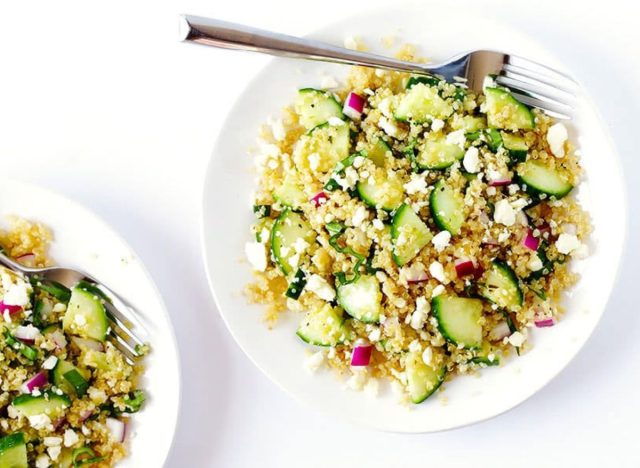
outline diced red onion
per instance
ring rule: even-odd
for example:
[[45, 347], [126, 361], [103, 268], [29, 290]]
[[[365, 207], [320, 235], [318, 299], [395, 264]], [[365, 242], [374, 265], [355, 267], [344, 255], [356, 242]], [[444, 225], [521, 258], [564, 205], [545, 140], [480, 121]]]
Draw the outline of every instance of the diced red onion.
[[555, 322], [553, 318], [547, 318], [545, 319], [535, 320], [534, 322], [536, 327], [539, 328], [550, 327], [555, 325]]
[[352, 119], [360, 119], [366, 102], [365, 98], [354, 92], [350, 92], [345, 101], [343, 108], [343, 113], [348, 117]]
[[24, 393], [29, 393], [33, 392], [33, 390], [37, 388], [42, 388], [48, 384], [47, 372], [41, 371], [36, 374], [24, 384], [22, 389]]
[[489, 336], [490, 340], [495, 341], [501, 340], [506, 337], [511, 335], [511, 331], [507, 322], [505, 321], [501, 321], [490, 331]]
[[315, 207], [318, 207], [325, 203], [328, 199], [327, 195], [323, 190], [312, 197], [311, 200]]
[[509, 185], [512, 183], [512, 179], [508, 178], [504, 176], [494, 180], [489, 181], [489, 186], [494, 186], [492, 187]]
[[533, 251], [537, 251], [539, 246], [540, 242], [538, 238], [534, 237], [533, 232], [530, 228], [523, 240], [523, 245], [527, 248]]
[[79, 347], [81, 348], [85, 348], [97, 351], [104, 351], [104, 347], [103, 344], [95, 340], [82, 338], [73, 336], [75, 337], [71, 337], [71, 341]]
[[67, 341], [63, 333], [59, 330], [56, 330], [49, 335], [56, 346], [57, 347], [55, 348], [59, 350], [65, 348], [67, 344]]
[[40, 331], [36, 327], [30, 326], [18, 326], [14, 332], [14, 337], [19, 340], [25, 343], [29, 344], [33, 344], [38, 336], [40, 335]]
[[6, 310], [10, 314], [16, 313], [22, 310], [23, 308], [24, 307], [18, 305], [6, 304], [2, 301], [0, 301], [0, 314], [3, 314]]
[[127, 425], [122, 421], [118, 419], [112, 418], [106, 418], [106, 424], [114, 440], [115, 440], [121, 443], [125, 441]]
[[455, 269], [458, 277], [462, 277], [475, 274], [476, 266], [474, 260], [467, 257], [466, 257], [455, 260]]
[[427, 281], [429, 277], [428, 277], [427, 273], [423, 270], [422, 271], [412, 272], [408, 274], [407, 281], [408, 283], [413, 284]]
[[80, 422], [84, 422], [85, 421], [90, 417], [91, 417], [93, 413], [93, 409], [89, 409], [84, 411], [80, 414]]
[[35, 261], [36, 257], [35, 254], [29, 252], [19, 256], [15, 258], [19, 263], [27, 267], [35, 267]]
[[481, 242], [483, 243], [481, 244], [489, 246], [494, 247], [500, 246], [500, 243], [495, 239], [488, 239]]
[[63, 425], [66, 421], [66, 417], [62, 417], [60, 418], [59, 418], [55, 421], [54, 421], [52, 425], [53, 425], [54, 431], [57, 431], [60, 427], [64, 426]]
[[373, 347], [371, 344], [357, 344], [354, 348], [352, 353], [351, 366], [368, 366], [370, 361], [371, 356]]

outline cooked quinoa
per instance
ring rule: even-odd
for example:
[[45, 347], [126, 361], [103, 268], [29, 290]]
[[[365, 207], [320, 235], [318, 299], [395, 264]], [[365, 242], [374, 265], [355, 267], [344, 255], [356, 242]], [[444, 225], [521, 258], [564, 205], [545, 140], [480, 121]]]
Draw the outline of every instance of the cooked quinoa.
[[[88, 284], [79, 284], [70, 290], [61, 285], [26, 277], [0, 266], [0, 349], [0, 468], [93, 466], [110, 467], [126, 456], [126, 424], [131, 414], [139, 411], [146, 397], [137, 384], [143, 368], [130, 365], [122, 354], [105, 338], [109, 330], [100, 291]], [[10, 229], [0, 232], [0, 246], [5, 254], [26, 265], [39, 267], [51, 265], [46, 251], [53, 237], [47, 227], [18, 218], [13, 218]], [[86, 301], [105, 319], [104, 323], [93, 323], [95, 316], [83, 316], [82, 301]], [[69, 321], [68, 311], [74, 311], [73, 320]]]
[[[503, 363], [508, 356], [529, 351], [533, 329], [551, 326], [562, 317], [561, 296], [578, 278], [570, 269], [570, 258], [587, 256], [586, 242], [590, 231], [589, 219], [574, 197], [572, 189], [579, 184], [582, 170], [565, 127], [538, 110], [525, 107], [511, 93], [488, 80], [483, 93], [475, 95], [462, 82], [451, 84], [434, 77], [412, 77], [404, 73], [353, 67], [341, 88], [330, 90], [300, 89], [293, 105], [285, 107], [280, 118], [261, 128], [256, 164], [259, 177], [254, 202], [257, 220], [251, 229], [255, 239], [246, 245], [246, 253], [255, 273], [255, 281], [246, 288], [249, 300], [266, 305], [266, 319], [271, 327], [286, 310], [300, 315], [301, 348], [309, 346], [307, 367], [313, 370], [324, 364], [349, 377], [349, 387], [376, 391], [378, 378], [390, 379], [402, 398], [418, 403], [432, 394], [444, 380]], [[404, 47], [398, 57], [417, 61], [412, 47]]]

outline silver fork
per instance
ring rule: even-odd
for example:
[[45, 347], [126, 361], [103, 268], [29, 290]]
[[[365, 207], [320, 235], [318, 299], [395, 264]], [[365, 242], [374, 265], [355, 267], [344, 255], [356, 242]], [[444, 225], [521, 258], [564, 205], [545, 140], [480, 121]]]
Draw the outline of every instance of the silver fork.
[[[144, 355], [138, 348], [145, 345], [144, 341], [132, 331], [134, 323], [138, 326], [142, 327], [141, 323], [135, 318], [135, 311], [131, 305], [103, 284], [90, 275], [75, 269], [60, 267], [35, 268], [22, 265], [0, 252], [0, 264], [31, 279], [45, 283], [58, 283], [70, 289], [82, 281], [86, 282], [97, 288], [104, 296], [103, 301], [110, 323], [110, 330], [108, 336], [109, 341], [121, 352], [130, 364], [134, 364]], [[124, 313], [125, 309], [129, 313]]]
[[509, 88], [518, 100], [530, 106], [539, 108], [551, 116], [562, 119], [571, 119], [578, 84], [570, 76], [546, 66], [518, 56], [490, 50], [478, 50], [458, 55], [438, 64], [422, 64], [403, 61], [374, 54], [356, 51], [309, 39], [304, 39], [213, 19], [183, 14], [181, 18], [181, 40], [220, 48], [251, 51], [292, 58], [299, 58], [407, 72], [422, 75], [438, 75], [450, 82], [463, 83], [476, 93], [481, 92], [487, 76], [491, 76], [498, 85]]

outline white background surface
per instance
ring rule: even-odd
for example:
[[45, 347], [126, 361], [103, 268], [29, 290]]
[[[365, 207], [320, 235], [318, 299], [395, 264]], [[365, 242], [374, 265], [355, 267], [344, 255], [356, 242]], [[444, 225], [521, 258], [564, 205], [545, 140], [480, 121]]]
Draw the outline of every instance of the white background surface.
[[[176, 13], [185, 12], [214, 16], [296, 34], [308, 32], [336, 17], [383, 5], [385, 1], [326, 1], [305, 6], [299, 1], [228, 2], [192, 0], [181, 2], [140, 1], [80, 2], [3, 2], [0, 8], [0, 169], [4, 175], [35, 182], [72, 197], [96, 211], [125, 236], [147, 264], [167, 302], [179, 340], [184, 383], [181, 420], [168, 467], [421, 466], [443, 464], [450, 466], [639, 466], [638, 435], [640, 370], [640, 313], [637, 307], [637, 263], [640, 259], [640, 220], [638, 174], [637, 131], [640, 36], [630, 2], [610, 1], [596, 5], [570, 1], [506, 2], [454, 1], [451, 8], [493, 9], [497, 18], [512, 21], [562, 57], [592, 93], [614, 137], [625, 170], [631, 212], [627, 249], [614, 293], [600, 326], [576, 360], [552, 383], [514, 411], [480, 425], [441, 434], [411, 436], [370, 432], [332, 421], [299, 406], [259, 373], [232, 342], [215, 310], [206, 285], [199, 248], [199, 217], [202, 175], [225, 112], [248, 78], [267, 61], [266, 57], [205, 49], [176, 43]], [[401, 27], [390, 18], [389, 31]]]

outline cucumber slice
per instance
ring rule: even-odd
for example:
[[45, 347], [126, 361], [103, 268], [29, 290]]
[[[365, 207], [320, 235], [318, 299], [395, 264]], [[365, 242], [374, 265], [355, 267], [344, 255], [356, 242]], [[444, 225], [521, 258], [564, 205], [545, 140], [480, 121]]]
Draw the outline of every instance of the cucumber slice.
[[90, 374], [79, 369], [69, 362], [59, 359], [52, 373], [53, 375], [53, 383], [64, 392], [67, 394], [74, 394], [80, 397], [85, 393], [89, 386], [88, 379], [90, 378]]
[[382, 298], [382, 294], [379, 283], [375, 276], [366, 275], [362, 275], [355, 281], [338, 287], [337, 292], [337, 301], [349, 315], [362, 322], [367, 323], [374, 323], [378, 322], [382, 309], [381, 304]]
[[59, 395], [50, 391], [38, 396], [34, 396], [30, 394], [24, 394], [17, 397], [11, 403], [14, 408], [22, 414], [27, 417], [38, 415], [45, 414], [53, 421], [62, 416], [67, 408], [71, 405], [70, 399], [65, 395]]
[[561, 171], [550, 167], [538, 160], [528, 160], [518, 167], [517, 172], [520, 180], [534, 193], [542, 193], [559, 198], [566, 196], [573, 188], [572, 184], [568, 180], [567, 175]]
[[484, 277], [479, 289], [480, 295], [500, 307], [512, 310], [519, 309], [523, 303], [523, 296], [518, 279], [514, 272], [509, 266], [502, 262], [498, 261], [494, 261], [489, 269], [485, 272]]
[[271, 249], [276, 262], [284, 274], [287, 275], [293, 271], [294, 266], [291, 265], [290, 261], [293, 256], [297, 254], [294, 245], [299, 237], [310, 243], [315, 240], [315, 234], [306, 220], [299, 214], [290, 210], [286, 209], [280, 215], [274, 223], [271, 233]]
[[299, 182], [290, 177], [285, 179], [281, 185], [273, 191], [274, 200], [275, 199], [285, 206], [293, 208], [298, 208], [308, 200]]
[[341, 105], [331, 94], [325, 91], [311, 88], [304, 88], [299, 90], [294, 105], [294, 111], [298, 114], [300, 122], [305, 128], [310, 129], [329, 120], [332, 117], [344, 118]]
[[451, 296], [444, 296], [440, 295], [432, 299], [432, 308], [434, 316], [437, 320], [438, 328], [445, 339], [457, 346], [461, 345], [468, 349], [477, 349], [482, 343], [482, 326], [479, 322], [482, 315], [482, 301], [478, 299], [474, 299]]
[[403, 204], [396, 212], [392, 220], [391, 229], [391, 233], [393, 248], [392, 256], [395, 262], [398, 266], [403, 266], [415, 257], [419, 253], [421, 249], [431, 241], [433, 235], [427, 226], [413, 210], [409, 205]]
[[407, 387], [413, 403], [417, 404], [421, 403], [434, 393], [440, 386], [444, 380], [446, 371], [446, 366], [434, 369], [429, 365], [425, 364], [420, 353], [416, 352], [409, 352], [405, 358], [405, 368], [407, 379]]
[[94, 294], [76, 286], [72, 290], [71, 297], [63, 319], [63, 326], [64, 330], [72, 334], [104, 342], [108, 332], [109, 326], [105, 308], [100, 298]]
[[397, 208], [402, 202], [404, 198], [404, 189], [401, 178], [394, 172], [389, 173], [381, 169], [376, 171], [370, 178], [365, 181], [358, 182], [356, 187], [359, 197], [370, 207], [387, 211], [391, 211]]
[[459, 125], [456, 129], [463, 129], [467, 133], [471, 133], [478, 132], [486, 128], [486, 118], [482, 116], [474, 116], [466, 115], [463, 116]]
[[23, 432], [13, 433], [0, 439], [0, 468], [28, 468], [28, 464], [26, 443]]
[[435, 118], [445, 119], [451, 115], [453, 111], [453, 107], [438, 94], [438, 89], [427, 85], [423, 83], [416, 83], [409, 89], [401, 99], [395, 112], [394, 116], [397, 120], [404, 121], [411, 121], [417, 123], [425, 122]]
[[493, 87], [488, 87], [483, 90], [486, 98], [486, 104], [487, 122], [490, 127], [509, 130], [532, 129], [536, 126], [533, 114], [527, 106], [515, 99], [511, 93], [505, 89]]
[[82, 364], [85, 366], [102, 370], [107, 370], [109, 366], [106, 353], [90, 349], [87, 349], [81, 356]]
[[441, 80], [435, 76], [429, 75], [423, 75], [419, 76], [412, 76], [409, 78], [405, 87], [407, 89], [411, 88], [415, 85], [419, 83], [425, 84], [429, 86], [437, 86]]
[[388, 157], [392, 156], [392, 151], [388, 144], [381, 138], [378, 138], [375, 144], [374, 143], [368, 151], [367, 149], [367, 157], [378, 167], [384, 167], [386, 161]]
[[330, 304], [325, 304], [321, 308], [308, 312], [299, 327], [296, 333], [302, 340], [308, 343], [319, 346], [334, 346], [344, 341], [347, 336], [347, 331], [341, 309], [332, 307]]
[[308, 134], [302, 135], [296, 144], [293, 151], [293, 159], [297, 168], [308, 168], [315, 172], [327, 172], [333, 169], [336, 164], [349, 156], [350, 146], [350, 132], [348, 124], [334, 126], [324, 123], [313, 128]]
[[422, 149], [418, 154], [416, 158], [416, 162], [419, 167], [423, 169], [427, 169], [436, 170], [448, 168], [455, 162], [461, 160], [464, 156], [464, 150], [458, 145], [447, 143], [444, 137], [436, 139], [430, 139], [426, 141]]
[[498, 130], [491, 128], [484, 131], [485, 138], [487, 145], [492, 152], [497, 152], [500, 147], [503, 143], [501, 134]]
[[436, 224], [440, 229], [449, 231], [453, 235], [458, 235], [465, 220], [464, 207], [464, 200], [462, 194], [452, 188], [441, 178], [435, 185], [430, 197], [430, 209], [434, 220]]
[[522, 162], [526, 160], [527, 155], [529, 148], [523, 136], [504, 132], [501, 132], [502, 139], [504, 148], [508, 150], [510, 156], [515, 160]]

